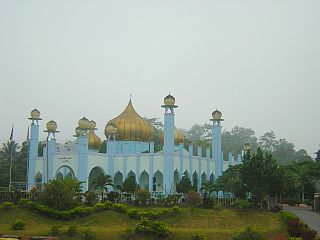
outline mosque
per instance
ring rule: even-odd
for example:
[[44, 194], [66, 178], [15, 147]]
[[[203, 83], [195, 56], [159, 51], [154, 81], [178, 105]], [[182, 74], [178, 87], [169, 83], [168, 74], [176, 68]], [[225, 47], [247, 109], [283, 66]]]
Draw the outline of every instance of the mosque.
[[153, 139], [153, 126], [135, 111], [131, 99], [127, 106], [121, 114], [107, 122], [105, 127], [106, 145], [106, 153], [100, 153], [98, 149], [102, 141], [95, 133], [96, 123], [84, 117], [79, 120], [75, 133], [75, 141], [62, 145], [57, 143], [55, 137], [57, 133], [57, 123], [51, 120], [46, 125], [47, 140], [43, 150], [43, 157], [38, 157], [39, 130], [40, 112], [35, 108], [31, 113], [31, 127], [29, 145], [28, 184], [28, 190], [35, 186], [40, 186], [52, 179], [61, 178], [68, 176], [74, 177], [83, 182], [82, 186], [84, 191], [90, 189], [93, 178], [100, 174], [107, 174], [112, 177], [114, 185], [113, 191], [120, 190], [126, 178], [133, 176], [140, 187], [147, 189], [152, 193], [170, 194], [175, 193], [177, 184], [183, 176], [188, 176], [199, 191], [202, 183], [218, 178], [230, 166], [241, 162], [241, 155], [234, 156], [229, 152], [228, 161], [223, 161], [223, 153], [221, 149], [221, 131], [222, 113], [216, 109], [212, 114], [212, 150], [207, 146], [205, 154], [202, 154], [202, 147], [198, 146], [197, 154], [193, 154], [193, 143], [189, 144], [188, 151], [183, 146], [184, 136], [175, 126], [174, 121], [175, 115], [174, 111], [177, 107], [173, 96], [169, 94], [164, 99], [164, 105], [160, 106], [164, 109], [164, 129], [161, 135], [163, 142], [163, 150], [155, 153], [155, 145]]

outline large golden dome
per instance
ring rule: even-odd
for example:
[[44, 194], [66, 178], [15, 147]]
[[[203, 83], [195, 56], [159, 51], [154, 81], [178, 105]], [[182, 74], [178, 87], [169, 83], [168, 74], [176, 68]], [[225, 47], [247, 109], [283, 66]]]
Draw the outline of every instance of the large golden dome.
[[[185, 142], [184, 141], [184, 136], [182, 132], [175, 127], [174, 130], [174, 143], [175, 145], [181, 143]], [[160, 135], [160, 141], [163, 145], [164, 141], [164, 132], [161, 132]]]
[[153, 128], [151, 124], [144, 119], [139, 115], [138, 115], [133, 107], [131, 99], [123, 112], [117, 117], [111, 120], [107, 123], [105, 127], [105, 131], [109, 130], [109, 125], [114, 125], [117, 129], [119, 140], [124, 141], [124, 140], [131, 141], [150, 141], [153, 136]]

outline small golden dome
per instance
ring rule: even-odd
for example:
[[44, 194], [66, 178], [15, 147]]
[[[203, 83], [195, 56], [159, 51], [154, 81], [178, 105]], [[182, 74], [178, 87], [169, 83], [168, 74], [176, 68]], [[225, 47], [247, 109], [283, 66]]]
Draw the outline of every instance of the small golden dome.
[[164, 98], [164, 104], [167, 106], [174, 106], [175, 104], [175, 98], [171, 95], [170, 94]]
[[76, 136], [80, 136], [81, 132], [81, 129], [78, 127], [76, 127], [75, 132]]
[[[183, 143], [184, 141], [184, 136], [182, 132], [175, 127], [174, 130], [174, 144], [176, 145], [180, 143]], [[163, 145], [164, 141], [164, 132], [161, 132], [160, 135], [160, 141]]]
[[89, 120], [86, 118], [85, 117], [81, 118], [78, 122], [78, 126], [79, 124], [80, 129], [89, 129], [91, 125], [90, 124]]
[[46, 125], [47, 131], [50, 132], [56, 132], [57, 128], [57, 123], [54, 121], [53, 120], [49, 121]]
[[39, 119], [40, 117], [40, 112], [36, 109], [35, 109], [31, 111], [31, 119]]
[[124, 141], [124, 140], [131, 141], [151, 141], [153, 134], [153, 128], [151, 124], [140, 116], [136, 112], [134, 108], [130, 99], [129, 103], [123, 112], [117, 117], [111, 120], [106, 124], [105, 128], [105, 132], [109, 133], [111, 129], [107, 128], [112, 124], [117, 127], [117, 131], [119, 138], [119, 140]]
[[92, 120], [88, 123], [90, 123], [90, 129], [95, 129], [96, 127], [96, 122]]
[[99, 149], [101, 143], [101, 139], [96, 135], [93, 129], [90, 129], [88, 135], [88, 144], [89, 148], [94, 149]]
[[111, 122], [111, 123], [106, 125], [105, 130], [105, 134], [106, 136], [110, 135], [114, 135], [118, 133], [118, 129], [116, 125]]
[[215, 110], [212, 114], [212, 116], [213, 120], [217, 121], [221, 121], [222, 119], [222, 114], [219, 110]]

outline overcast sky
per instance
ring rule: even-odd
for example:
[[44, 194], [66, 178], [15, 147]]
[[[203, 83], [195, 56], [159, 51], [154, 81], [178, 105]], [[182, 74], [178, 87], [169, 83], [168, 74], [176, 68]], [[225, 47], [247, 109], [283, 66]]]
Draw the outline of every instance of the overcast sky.
[[131, 93], [135, 109], [141, 116], [163, 118], [163, 110], [160, 106], [168, 92], [175, 96], [177, 106], [175, 122], [177, 127], [189, 129], [195, 123], [209, 123], [211, 112], [217, 108], [222, 111], [224, 119], [223, 128], [230, 130], [235, 125], [252, 128], [258, 137], [270, 130], [274, 130], [278, 138], [284, 138], [294, 143], [297, 149], [304, 148], [313, 156], [320, 143], [320, 105], [320, 0], [264, 0], [204, 1], [200, 0], [122, 1], [82, 1], [78, 0], [32, 1], [0, 0], [0, 108], [1, 112], [0, 143], [9, 138], [13, 121], [15, 126], [15, 139], [19, 141], [26, 139], [29, 113], [35, 107], [40, 110], [42, 119], [41, 125], [42, 131], [46, 122], [52, 119], [56, 121], [61, 132], [56, 136], [59, 141], [71, 139], [79, 119], [84, 116], [97, 122], [97, 134], [104, 140], [104, 128], [107, 121], [116, 116], [126, 107]]

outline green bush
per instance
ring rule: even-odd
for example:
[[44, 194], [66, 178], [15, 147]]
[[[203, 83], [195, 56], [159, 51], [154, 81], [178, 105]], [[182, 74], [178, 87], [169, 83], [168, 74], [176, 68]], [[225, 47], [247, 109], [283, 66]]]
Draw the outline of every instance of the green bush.
[[161, 238], [167, 237], [172, 233], [168, 225], [164, 223], [158, 221], [154, 222], [146, 218], [141, 218], [141, 219], [136, 225], [136, 232], [140, 234], [150, 234], [155, 236]]
[[192, 240], [207, 240], [207, 236], [204, 234], [200, 234], [200, 233], [192, 237]]
[[68, 235], [66, 236], [71, 236], [72, 237], [76, 235], [77, 235], [78, 232], [77, 227], [76, 225], [70, 225], [67, 230], [66, 234]]
[[94, 231], [91, 227], [89, 227], [83, 232], [83, 236], [82, 234], [84, 240], [92, 240], [96, 239], [96, 235]]
[[98, 203], [96, 204], [95, 204], [93, 208], [94, 208], [94, 212], [100, 212], [106, 210], [105, 205], [102, 203]]
[[32, 209], [30, 210], [35, 209], [36, 203], [31, 201], [27, 203], [26, 204], [26, 208], [30, 209]]
[[97, 202], [97, 194], [91, 191], [86, 191], [84, 194], [85, 200], [85, 204], [89, 206], [92, 206], [96, 204]]
[[20, 219], [16, 219], [12, 226], [13, 229], [16, 230], [23, 230], [25, 227], [26, 223], [24, 221]]
[[261, 240], [264, 238], [261, 235], [252, 229], [251, 228], [250, 226], [246, 226], [246, 227], [245, 231], [242, 232], [237, 235], [232, 239], [234, 240]]
[[105, 202], [104, 203], [105, 209], [107, 209], [107, 210], [112, 208], [113, 207], [113, 203], [111, 201], [107, 201]]
[[284, 199], [283, 202], [284, 203], [288, 204], [290, 206], [294, 206], [299, 203], [299, 200], [296, 198], [286, 198], [288, 199]]
[[280, 212], [281, 216], [284, 220], [286, 223], [290, 220], [298, 219], [297, 218], [293, 213], [283, 210], [281, 211]]
[[26, 198], [21, 198], [18, 203], [19, 206], [23, 208], [27, 208], [28, 207], [28, 203], [32, 202], [28, 199]]
[[131, 208], [133, 209], [131, 209], [127, 211], [127, 215], [131, 218], [139, 220], [140, 219], [140, 215], [137, 209]]
[[250, 202], [246, 200], [239, 199], [235, 201], [235, 206], [240, 209], [245, 211], [247, 210], [251, 207], [251, 203]]
[[61, 226], [59, 225], [52, 225], [51, 228], [50, 234], [53, 236], [59, 236], [61, 233], [61, 229], [60, 231]]
[[112, 205], [114, 206], [113, 207], [115, 211], [122, 213], [126, 213], [127, 212], [126, 207], [124, 204], [116, 203]]
[[15, 205], [11, 202], [5, 202], [1, 203], [1, 208], [7, 210], [12, 209], [14, 206]]

